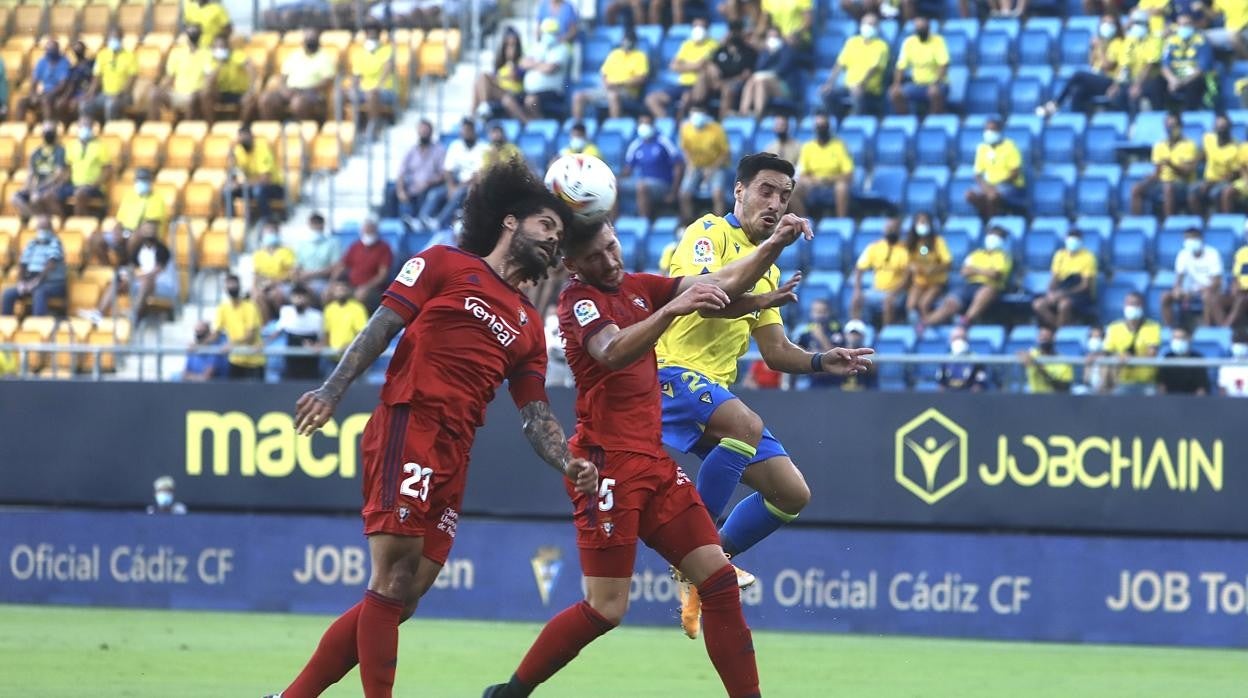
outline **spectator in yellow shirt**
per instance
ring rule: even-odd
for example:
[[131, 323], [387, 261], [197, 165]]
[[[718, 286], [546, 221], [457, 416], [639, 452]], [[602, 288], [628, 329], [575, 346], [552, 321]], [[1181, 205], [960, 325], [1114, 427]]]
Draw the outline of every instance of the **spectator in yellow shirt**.
[[182, 21], [187, 27], [194, 26], [198, 27], [200, 32], [199, 48], [210, 48], [217, 37], [228, 33], [231, 26], [231, 19], [225, 7], [217, 0], [184, 0]]
[[1012, 269], [1012, 258], [1006, 246], [1007, 234], [1004, 229], [994, 226], [984, 236], [984, 247], [968, 255], [960, 272], [966, 283], [960, 290], [950, 293], [936, 310], [923, 318], [918, 328], [921, 334], [924, 327], [941, 325], [960, 313], [959, 324], [970, 325], [994, 307], [996, 302], [1008, 283]]
[[888, 43], [879, 36], [879, 20], [877, 15], [869, 13], [863, 17], [858, 35], [850, 38], [842, 49], [822, 91], [823, 98], [826, 108], [839, 117], [849, 113], [860, 115], [881, 115], [883, 107], [884, 78], [889, 65], [890, 51]]
[[694, 220], [694, 201], [702, 184], [707, 183], [710, 189], [714, 215], [724, 215], [727, 180], [724, 168], [728, 166], [731, 154], [726, 134], [722, 126], [712, 118], [706, 105], [694, 105], [686, 122], [682, 124], [679, 135], [680, 147], [687, 165], [680, 187], [680, 212], [684, 221]]
[[66, 192], [72, 204], [74, 215], [82, 216], [90, 215], [92, 204], [105, 197], [104, 187], [111, 177], [111, 166], [108, 152], [101, 142], [95, 138], [92, 118], [84, 113], [78, 120], [77, 138], [68, 139], [65, 144], [66, 163], [70, 170], [69, 187]]
[[602, 154], [598, 147], [588, 139], [586, 126], [583, 122], [577, 121], [570, 127], [568, 144], [560, 150], [556, 157], [575, 154], [582, 154], [602, 159]]
[[[883, 239], [877, 240], [866, 247], [856, 264], [854, 276], [854, 288], [851, 300], [851, 318], [862, 320], [864, 309], [873, 312], [881, 312], [883, 325], [887, 326], [893, 323], [906, 297], [910, 257], [907, 247], [900, 239], [900, 220], [892, 217], [886, 225]], [[863, 277], [868, 270], [874, 272], [874, 278], [870, 289], [863, 290]]]
[[133, 189], [122, 197], [115, 218], [115, 223], [110, 227], [103, 226], [87, 240], [88, 259], [93, 259], [97, 263], [116, 266], [132, 258], [140, 240], [135, 233], [143, 222], [151, 221], [156, 223], [158, 237], [163, 241], [166, 236], [166, 227], [168, 220], [167, 206], [164, 198], [153, 191], [152, 172], [144, 167], [136, 170]]
[[[1105, 354], [1126, 358], [1156, 357], [1161, 343], [1161, 325], [1145, 317], [1144, 297], [1137, 292], [1131, 292], [1126, 297], [1123, 310], [1123, 319], [1115, 321], [1107, 327], [1103, 348]], [[1113, 380], [1115, 394], [1126, 395], [1150, 395], [1155, 392], [1156, 366], [1120, 366]]]
[[208, 49], [199, 49], [200, 35], [198, 25], [188, 25], [185, 34], [187, 43], [186, 50], [171, 52], [165, 71], [165, 76], [155, 88], [150, 100], [148, 118], [154, 121], [160, 121], [162, 107], [168, 107], [180, 118], [201, 119], [202, 91], [206, 82], [206, 68], [211, 55]]
[[1113, 102], [1121, 91], [1117, 82], [1122, 66], [1118, 63], [1123, 59], [1126, 40], [1116, 17], [1108, 14], [1101, 17], [1096, 36], [1092, 39], [1089, 57], [1089, 68], [1075, 73], [1067, 82], [1060, 93], [1052, 100], [1036, 108], [1037, 115], [1043, 117], [1054, 115], [1060, 106], [1069, 98], [1072, 112], [1091, 114], [1097, 98], [1109, 97]]
[[119, 28], [115, 28], [110, 32], [105, 46], [96, 55], [93, 70], [93, 80], [87, 91], [84, 110], [100, 122], [122, 118], [132, 101], [134, 85], [138, 74], [135, 53], [123, 47], [123, 34]]
[[852, 177], [855, 164], [844, 143], [832, 135], [829, 115], [819, 112], [814, 121], [815, 140], [806, 143], [801, 147], [796, 165], [797, 180], [793, 196], [790, 200], [790, 207], [799, 216], [813, 215], [820, 216], [829, 208], [834, 209], [837, 217], [849, 217]]
[[1152, 200], [1160, 189], [1163, 215], [1167, 217], [1176, 214], [1180, 203], [1186, 201], [1188, 185], [1194, 180], [1199, 154], [1195, 143], [1184, 137], [1180, 115], [1173, 112], [1165, 117], [1166, 138], [1153, 146], [1151, 159], [1156, 168], [1153, 174], [1141, 180], [1133, 186], [1131, 197], [1131, 211], [1133, 215], [1144, 215], [1146, 198]]
[[676, 84], [662, 86], [653, 90], [646, 96], [645, 103], [650, 112], [656, 119], [666, 117], [673, 102], [677, 103], [677, 118], [681, 117], [690, 107], [692, 89], [706, 73], [719, 46], [717, 42], [709, 36], [709, 26], [706, 18], [698, 18], [693, 20], [690, 37], [683, 42], [669, 65], [669, 69], [677, 74]]
[[505, 97], [514, 103], [523, 100], [522, 69], [520, 65], [524, 58], [521, 38], [514, 28], [508, 28], [503, 34], [500, 44], [495, 52], [494, 72], [483, 71], [479, 74], [475, 85], [472, 107], [474, 113], [483, 118], [489, 118], [495, 110], [501, 108]]
[[1017, 356], [1026, 368], [1028, 392], [1034, 394], [1069, 393], [1074, 382], [1074, 368], [1071, 364], [1037, 363], [1036, 358], [1056, 356], [1054, 327], [1042, 324], [1037, 328], [1036, 346], [1027, 351], [1020, 351]]
[[363, 330], [368, 320], [368, 313], [365, 305], [352, 296], [350, 289], [345, 282], [337, 281], [331, 285], [331, 301], [325, 305], [323, 313], [324, 329], [327, 345], [334, 353], [336, 361], [358, 334]]
[[1071, 229], [1066, 236], [1063, 247], [1054, 254], [1051, 265], [1051, 278], [1047, 292], [1033, 301], [1033, 308], [1041, 324], [1058, 328], [1070, 324], [1073, 318], [1091, 316], [1095, 307], [1095, 285], [1098, 267], [1095, 255], [1084, 247], [1082, 232], [1077, 229]]
[[328, 101], [333, 83], [338, 73], [337, 53], [330, 48], [322, 46], [319, 29], [305, 28], [303, 34], [303, 50], [290, 53], [280, 67], [278, 84], [257, 99], [258, 109], [261, 118], [265, 120], [282, 120], [289, 116], [294, 119], [323, 121], [327, 117]]
[[778, 29], [785, 42], [800, 53], [808, 53], [811, 47], [814, 12], [812, 0], [761, 0], [760, 5], [761, 13], [754, 32], [756, 41], [760, 41], [765, 37], [768, 30], [773, 27]]
[[600, 69], [602, 84], [600, 88], [580, 90], [574, 94], [572, 105], [572, 117], [578, 119], [584, 118], [586, 108], [590, 106], [607, 106], [609, 118], [618, 118], [624, 115], [626, 108], [630, 112], [639, 111], [639, 100], [650, 72], [648, 54], [638, 46], [635, 33], [631, 27], [626, 29], [620, 45], [608, 54]]
[[205, 118], [210, 124], [215, 121], [218, 106], [224, 104], [237, 106], [243, 123], [248, 123], [248, 117], [253, 116], [256, 108], [254, 86], [258, 84], [259, 79], [254, 68], [244, 51], [230, 48], [228, 35], [222, 34], [217, 37], [212, 44], [210, 56], [206, 61], [204, 68], [206, 72], [204, 88], [201, 92], [201, 110]]
[[488, 134], [489, 144], [483, 155], [482, 170], [513, 160], [525, 162], [525, 156], [515, 144], [509, 141], [504, 130], [500, 124], [496, 123], [490, 126]]
[[780, 115], [774, 117], [772, 130], [773, 140], [763, 147], [763, 152], [771, 152], [776, 154], [782, 159], [796, 164], [799, 160], [802, 144], [792, 137], [790, 126], [790, 119], [786, 116]]
[[1203, 181], [1193, 185], [1189, 191], [1188, 208], [1191, 213], [1203, 216], [1211, 212], [1230, 213], [1234, 211], [1237, 195], [1235, 184], [1248, 164], [1245, 157], [1244, 145], [1235, 141], [1232, 134], [1230, 119], [1224, 114], [1218, 114], [1215, 119], [1213, 132], [1204, 134], [1202, 154], [1205, 165]]
[[266, 322], [276, 317], [277, 310], [285, 304], [290, 285], [293, 279], [297, 264], [296, 256], [293, 250], [283, 245], [277, 225], [272, 223], [266, 223], [260, 237], [260, 248], [256, 250], [252, 257], [253, 269], [253, 289], [252, 296]]
[[914, 33], [903, 41], [894, 73], [894, 80], [889, 92], [894, 112], [898, 114], [906, 114], [912, 111], [930, 114], [944, 113], [947, 90], [947, 76], [950, 59], [945, 39], [939, 34], [931, 34], [930, 20], [926, 17], [917, 17], [914, 21]]
[[214, 334], [212, 344], [224, 335], [228, 351], [228, 377], [233, 380], [263, 381], [266, 359], [262, 351], [261, 331], [263, 323], [259, 309], [253, 301], [242, 296], [240, 280], [236, 274], [230, 274], [225, 281], [227, 297], [217, 307], [213, 326]]
[[[1236, 327], [1248, 310], [1248, 239], [1234, 254], [1230, 269], [1232, 279], [1228, 289], [1226, 301], [1227, 312], [1223, 320], [1223, 325], [1229, 327]], [[1248, 233], [1248, 225], [1244, 229]]]
[[265, 139], [256, 139], [249, 125], [243, 124], [238, 130], [235, 143], [228, 158], [228, 166], [232, 180], [225, 193], [227, 215], [234, 215], [234, 202], [242, 196], [247, 202], [247, 216], [248, 225], [257, 220], [266, 221], [270, 219], [273, 201], [285, 197], [285, 190], [282, 184], [282, 174], [271, 147]]
[[352, 63], [353, 87], [350, 96], [357, 111], [363, 110], [368, 116], [367, 132], [370, 140], [375, 139], [386, 109], [393, 110], [398, 103], [393, 67], [394, 59], [394, 45], [381, 42], [381, 25], [371, 21], [365, 26], [365, 40], [362, 52], [354, 54]]
[[974, 164], [976, 186], [966, 190], [966, 200], [977, 209], [981, 217], [986, 220], [1002, 212], [1005, 208], [1019, 210], [1026, 208], [1026, 194], [1022, 155], [1015, 143], [1003, 134], [1001, 122], [997, 119], [989, 119], [985, 125], [982, 143], [977, 146]]
[[1205, 34], [1206, 40], [1216, 49], [1222, 51], [1233, 51], [1237, 57], [1241, 59], [1248, 58], [1248, 4], [1240, 0], [1213, 0], [1212, 5], [1213, 13], [1222, 17], [1224, 26], [1220, 28], [1208, 29]]
[[922, 318], [931, 312], [939, 296], [944, 292], [952, 262], [952, 255], [944, 238], [936, 231], [932, 215], [926, 212], [916, 213], [906, 242], [910, 261], [909, 271], [910, 283], [906, 301], [907, 318], [913, 324], [918, 324]]

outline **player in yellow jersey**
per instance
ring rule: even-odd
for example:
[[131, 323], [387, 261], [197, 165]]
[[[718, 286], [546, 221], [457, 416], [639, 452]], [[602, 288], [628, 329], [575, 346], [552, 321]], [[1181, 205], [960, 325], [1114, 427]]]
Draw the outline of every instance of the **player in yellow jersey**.
[[[736, 379], [737, 361], [747, 350], [752, 335], [771, 369], [793, 374], [824, 372], [851, 375], [867, 370], [872, 349], [835, 348], [823, 353], [810, 353], [788, 341], [778, 310], [773, 307], [740, 316], [731, 306], [712, 318], [694, 314], [675, 320], [657, 345], [660, 387], [663, 398], [663, 439], [666, 446], [702, 457], [696, 488], [716, 522], [740, 480], [757, 491], [735, 507], [720, 530], [722, 545], [731, 556], [741, 553], [798, 516], [811, 494], [802, 476], [779, 441], [764, 427], [763, 420], [727, 389]], [[705, 215], [689, 226], [673, 255], [669, 277], [706, 275], [752, 252], [758, 243], [769, 238], [784, 214], [794, 187], [794, 165], [772, 154], [762, 153], [744, 157], [738, 165], [733, 212], [725, 216]], [[694, 587], [682, 585], [682, 624], [690, 638], [698, 634], [699, 604]], [[755, 295], [793, 289], [793, 281], [782, 285], [775, 265], [751, 290]]]

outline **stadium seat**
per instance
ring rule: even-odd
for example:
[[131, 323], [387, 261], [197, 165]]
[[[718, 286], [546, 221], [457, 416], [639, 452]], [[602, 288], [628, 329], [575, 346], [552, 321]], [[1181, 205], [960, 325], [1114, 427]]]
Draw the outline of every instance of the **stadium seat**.
[[974, 216], [978, 213], [966, 200], [966, 192], [976, 186], [976, 181], [968, 165], [960, 168], [951, 180], [946, 190], [946, 204], [943, 210], [949, 216]]
[[1220, 358], [1229, 355], [1232, 339], [1232, 329], [1225, 327], [1202, 327], [1196, 327], [1192, 337], [1192, 345], [1194, 349], [1206, 358]]
[[951, 66], [968, 66], [973, 64], [971, 62], [974, 57], [971, 50], [971, 39], [965, 34], [959, 31], [946, 31], [943, 35], [949, 55]]
[[1010, 36], [1003, 30], [985, 28], [978, 38], [976, 49], [976, 65], [981, 66], [1007, 66], [1013, 63], [1012, 57], [1014, 47]]
[[[647, 238], [650, 226], [649, 221], [640, 217], [626, 216], [628, 217], [620, 217], [616, 220], [615, 227], [618, 235], [629, 235], [639, 240]], [[662, 240], [665, 244], [671, 242], [671, 238]], [[649, 260], [657, 265], [657, 259]]]
[[951, 137], [944, 128], [924, 125], [918, 132], [915, 142], [916, 165], [921, 166], [935, 166], [948, 167], [950, 160], [950, 147]]
[[973, 249], [972, 241], [969, 232], [962, 228], [951, 228], [947, 221], [944, 229], [940, 233], [949, 249], [952, 260], [952, 268], [955, 272], [960, 268], [966, 257]]
[[1069, 227], [1068, 221], [1064, 218], [1036, 218], [1022, 241], [1022, 257], [1021, 262], [1024, 268], [1031, 270], [1046, 270], [1050, 268], [1053, 255], [1060, 247]]
[[853, 219], [841, 218], [823, 218], [816, 227], [816, 235], [811, 245], [811, 268], [815, 271], [840, 271], [846, 267], [845, 250], [846, 241], [851, 238], [853, 229]]
[[1132, 231], [1138, 231], [1148, 242], [1150, 248], [1152, 247], [1152, 243], [1156, 236], [1158, 227], [1157, 220], [1150, 216], [1128, 216], [1120, 217], [1117, 224], [1117, 231], [1121, 232], [1125, 230]]
[[1012, 327], [1004, 343], [1003, 352], [1009, 354], [1015, 354], [1019, 352], [1024, 352], [1034, 348], [1037, 342], [1037, 327], [1032, 324], [1019, 324]]
[[1086, 346], [1090, 327], [1078, 325], [1070, 325], [1058, 328], [1054, 338], [1057, 354], [1067, 356], [1083, 356], [1086, 352]]
[[907, 171], [903, 168], [895, 167], [876, 167], [872, 173], [870, 186], [866, 192], [869, 196], [873, 196], [891, 202], [897, 202], [902, 201], [908, 179]]
[[1068, 205], [1067, 184], [1061, 177], [1050, 174], [1043, 174], [1034, 179], [1032, 186], [1031, 205], [1031, 214], [1039, 216], [1068, 216]]
[[1042, 29], [1035, 29], [1029, 27], [1021, 33], [1018, 43], [1019, 66], [1038, 65], [1050, 66], [1053, 62], [1055, 41], [1049, 33]]
[[1107, 179], [1097, 176], [1089, 176], [1085, 174], [1079, 181], [1075, 190], [1074, 211], [1076, 215], [1102, 215], [1113, 212], [1114, 193], [1115, 189]]
[[964, 119], [957, 135], [955, 163], [960, 166], [971, 166], [974, 161], [977, 147], [982, 141], [985, 124], [989, 116], [982, 114], [978, 115], [969, 115]]
[[806, 318], [809, 314], [810, 307], [816, 300], [827, 300], [833, 309], [839, 307], [845, 277], [838, 271], [814, 271], [804, 277], [798, 291], [799, 295], [798, 311], [801, 318]]
[[875, 138], [875, 158], [874, 162], [876, 166], [892, 166], [909, 167], [911, 150], [910, 135], [899, 127], [887, 125], [880, 129]]
[[1143, 112], [1137, 114], [1131, 126], [1129, 138], [1132, 143], [1151, 147], [1154, 144], [1166, 138], [1165, 119], [1167, 115], [1166, 112]]
[[995, 115], [1001, 112], [1001, 83], [996, 77], [975, 77], [968, 82], [966, 97], [964, 101], [964, 109], [967, 114], [974, 114]]
[[[1175, 284], [1175, 272], [1167, 270], [1160, 270], [1154, 275], [1145, 292], [1146, 306], [1146, 315], [1153, 318], [1160, 318], [1162, 304], [1161, 300], [1163, 295], [1172, 289]], [[1175, 319], [1182, 321], [1180, 317]]]
[[1098, 306], [1102, 320], [1106, 322], [1121, 317], [1123, 304], [1127, 295], [1132, 292], [1143, 293], [1148, 289], [1149, 275], [1145, 272], [1116, 271], [1111, 278], [1099, 285], [1098, 290]]
[[974, 325], [968, 328], [967, 339], [974, 353], [987, 354], [997, 354], [1001, 352], [1004, 346], [1006, 336], [1005, 327], [998, 325]]
[[943, 193], [944, 187], [940, 180], [924, 175], [917, 174], [906, 182], [902, 209], [905, 214], [910, 215], [926, 212], [940, 217], [943, 206]]
[[1197, 216], [1178, 215], [1170, 217], [1163, 222], [1163, 226], [1156, 237], [1154, 255], [1158, 270], [1173, 270], [1175, 258], [1183, 245], [1183, 239], [1185, 231], [1192, 228], [1203, 230], [1203, 221]]
[[1091, 41], [1094, 35], [1094, 28], [1090, 30], [1084, 27], [1078, 26], [1073, 19], [1068, 23], [1060, 38], [1059, 51], [1059, 63], [1066, 65], [1086, 66], [1088, 64]]
[[1147, 269], [1149, 256], [1149, 239], [1142, 231], [1136, 228], [1120, 228], [1115, 233], [1112, 239], [1110, 255], [1110, 265], [1116, 271], [1143, 271]]
[[524, 155], [533, 169], [539, 171], [543, 171], [553, 154], [550, 142], [543, 134], [526, 132], [520, 135], [515, 143]]

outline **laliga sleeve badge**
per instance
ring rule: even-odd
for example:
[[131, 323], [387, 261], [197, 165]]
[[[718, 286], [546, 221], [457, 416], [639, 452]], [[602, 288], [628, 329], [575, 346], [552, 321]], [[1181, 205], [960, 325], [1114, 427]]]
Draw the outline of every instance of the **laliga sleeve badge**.
[[406, 262], [401, 269], [396, 278], [397, 282], [412, 288], [425, 268], [426, 264], [425, 260], [420, 257], [413, 257]]
[[601, 317], [598, 309], [592, 300], [584, 299], [575, 303], [573, 307], [573, 313], [578, 325], [583, 327], [595, 320]]
[[714, 263], [715, 258], [713, 242], [707, 237], [701, 237], [696, 240], [693, 246], [693, 265], [706, 265]]

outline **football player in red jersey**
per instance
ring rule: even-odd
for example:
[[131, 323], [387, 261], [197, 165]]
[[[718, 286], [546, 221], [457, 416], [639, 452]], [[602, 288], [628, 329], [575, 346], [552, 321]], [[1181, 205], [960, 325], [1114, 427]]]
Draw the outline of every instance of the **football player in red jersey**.
[[[593, 461], [599, 468], [600, 490], [593, 494], [570, 489], [587, 599], [560, 613], [548, 623], [508, 683], [487, 687], [484, 698], [517, 698], [526, 696], [574, 658], [584, 647], [619, 624], [627, 609], [637, 540], [647, 543], [695, 583], [702, 592], [706, 648], [729, 696], [740, 698], [761, 695], [751, 637], [742, 612], [736, 574], [720, 547], [718, 532], [692, 483], [663, 449], [660, 391], [654, 345], [675, 318], [693, 313], [734, 317], [793, 301], [797, 279], [768, 294], [740, 296], [768, 271], [783, 248], [811, 230], [805, 220], [789, 214], [779, 221], [774, 235], [749, 256], [706, 275], [676, 278], [625, 272], [618, 240], [609, 223], [588, 228], [576, 225], [564, 236], [565, 263], [576, 275], [560, 296], [560, 324], [578, 391], [576, 433], [570, 443], [573, 453]], [[847, 355], [840, 358], [847, 370], [865, 360]]]
[[411, 615], [445, 563], [455, 535], [473, 437], [496, 390], [505, 381], [522, 416], [525, 434], [538, 454], [565, 477], [573, 490], [591, 494], [597, 492], [597, 470], [590, 462], [570, 455], [563, 430], [551, 412], [544, 387], [546, 351], [542, 318], [517, 287], [544, 277], [557, 260], [559, 239], [572, 220], [571, 211], [539, 182], [522, 163], [503, 163], [486, 170], [466, 198], [462, 249], [436, 246], [408, 260], [383, 296], [382, 304], [322, 386], [301, 396], [295, 409], [298, 432], [308, 436], [326, 423], [349, 385], [383, 353], [393, 337], [406, 330], [389, 364], [380, 402], [362, 435], [364, 515], [373, 571], [363, 600], [330, 625], [309, 663], [279, 698], [317, 697], [359, 662], [365, 698], [391, 697], [397, 661], [398, 625]]

